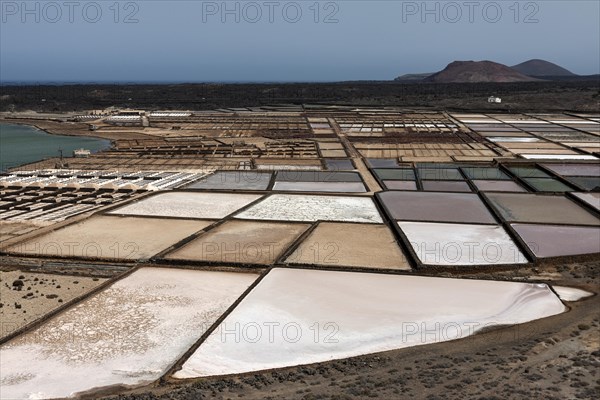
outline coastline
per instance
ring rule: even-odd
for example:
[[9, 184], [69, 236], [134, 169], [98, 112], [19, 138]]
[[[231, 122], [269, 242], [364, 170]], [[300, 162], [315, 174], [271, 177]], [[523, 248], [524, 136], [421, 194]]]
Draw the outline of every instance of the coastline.
[[28, 122], [24, 122], [20, 119], [16, 121], [0, 118], [0, 124], [7, 125], [11, 125], [28, 126], [36, 129], [50, 135], [60, 136], [81, 137], [93, 139], [104, 140], [109, 140], [111, 149], [114, 145], [114, 140], [100, 136], [89, 136], [75, 133], [71, 132], [65, 132], [51, 131], [44, 128], [36, 124]]
[[102, 132], [101, 130], [89, 131], [88, 124], [84, 123], [70, 122], [62, 122], [51, 119], [44, 119], [30, 118], [23, 116], [7, 117], [4, 115], [0, 115], [0, 124], [28, 125], [52, 135], [73, 136], [98, 139], [103, 140], [109, 140], [111, 143], [110, 148], [114, 148], [114, 142], [119, 139], [148, 139], [149, 135], [130, 132]]
[[[0, 118], [0, 125], [15, 126], [22, 126], [32, 128], [42, 134], [51, 135], [57, 137], [62, 137], [77, 138], [94, 140], [102, 143], [101, 149], [94, 149], [91, 154], [98, 154], [104, 151], [113, 149], [115, 144], [113, 139], [96, 136], [87, 135], [72, 133], [74, 132], [63, 133], [57, 130], [48, 130], [42, 125], [37, 124], [30, 120], [15, 120]], [[10, 162], [6, 165], [11, 165], [4, 168], [4, 164], [6, 160], [2, 159], [2, 167], [0, 171], [5, 172], [12, 170], [39, 165], [41, 166], [58, 159], [56, 156], [48, 155], [33, 161], [22, 161], [19, 165], [14, 165]], [[70, 156], [66, 156], [66, 158], [70, 158]], [[7, 157], [10, 161], [10, 156]]]

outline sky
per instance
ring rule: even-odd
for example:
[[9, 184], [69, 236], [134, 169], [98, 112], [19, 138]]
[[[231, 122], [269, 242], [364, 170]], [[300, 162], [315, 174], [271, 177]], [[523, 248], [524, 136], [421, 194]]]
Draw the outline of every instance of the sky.
[[274, 0], [242, 1], [159, 0], [127, 1], [104, 0], [12, 1], [0, 0], [0, 82], [289, 82], [365, 80], [389, 80], [406, 73], [437, 72], [454, 60], [491, 60], [511, 66], [535, 57], [559, 64], [575, 73], [584, 75], [600, 73], [600, 1], [512, 1], [399, 1], [354, 0], [332, 1], [278, 1]]

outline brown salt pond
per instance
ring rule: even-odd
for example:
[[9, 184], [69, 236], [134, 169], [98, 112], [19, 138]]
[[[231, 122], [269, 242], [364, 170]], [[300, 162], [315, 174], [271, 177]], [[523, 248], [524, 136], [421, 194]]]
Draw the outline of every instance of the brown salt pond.
[[329, 266], [343, 266], [387, 269], [410, 270], [410, 265], [388, 227], [384, 225], [321, 222], [300, 245], [284, 262], [292, 264], [305, 264]]
[[7, 251], [22, 254], [59, 257], [76, 257], [110, 259], [125, 259], [130, 260], [147, 259], [185, 238], [211, 225], [212, 221], [112, 216], [108, 215], [99, 215], [31, 239], [9, 247]]
[[39, 222], [19, 221], [20, 222], [12, 221], [6, 221], [2, 220], [0, 223], [0, 245], [3, 242], [14, 238], [31, 232], [40, 228], [45, 225], [49, 225], [50, 223], [43, 224]]
[[309, 228], [309, 224], [295, 223], [261, 222], [234, 220], [230, 220], [205, 233], [184, 246], [168, 254], [165, 258], [170, 259], [217, 262], [221, 263], [264, 264], [268, 265], [274, 263], [283, 251], [305, 231]]

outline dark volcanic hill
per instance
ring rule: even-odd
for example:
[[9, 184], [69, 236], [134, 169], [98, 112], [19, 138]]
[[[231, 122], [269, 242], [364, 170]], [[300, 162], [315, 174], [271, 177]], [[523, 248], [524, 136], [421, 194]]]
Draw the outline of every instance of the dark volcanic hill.
[[424, 79], [423, 82], [444, 83], [475, 83], [492, 82], [496, 83], [537, 81], [537, 79], [524, 75], [516, 71], [505, 65], [489, 61], [454, 61], [448, 65], [445, 69], [430, 76]]
[[542, 76], [550, 76], [554, 77], [565, 76], [575, 76], [577, 75], [564, 68], [560, 66], [550, 62], [544, 60], [538, 59], [533, 59], [528, 61], [527, 61], [511, 67], [513, 69], [525, 75], [537, 77]]
[[413, 82], [419, 82], [428, 77], [434, 74], [432, 73], [414, 73], [412, 74], [405, 74], [394, 79], [394, 81], [400, 82], [404, 82], [408, 83]]

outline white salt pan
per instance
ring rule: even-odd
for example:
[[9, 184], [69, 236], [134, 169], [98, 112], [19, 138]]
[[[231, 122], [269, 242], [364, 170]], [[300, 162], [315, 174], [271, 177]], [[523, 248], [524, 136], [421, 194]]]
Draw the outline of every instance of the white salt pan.
[[563, 301], [569, 301], [567, 302], [577, 301], [583, 298], [588, 297], [593, 295], [593, 293], [580, 289], [576, 288], [560, 286], [556, 286], [552, 285], [554, 290]]
[[589, 155], [571, 154], [562, 155], [560, 154], [521, 154], [521, 156], [527, 159], [546, 159], [569, 160], [597, 160], [597, 157]]
[[527, 143], [532, 142], [539, 142], [542, 140], [541, 139], [533, 137], [491, 137], [487, 139], [493, 142], [523, 142]]
[[234, 217], [244, 219], [295, 221], [315, 221], [319, 220], [349, 222], [384, 223], [371, 198], [365, 197], [326, 196], [308, 195], [293, 195], [279, 194], [272, 195]]
[[51, 319], [31, 333], [19, 337], [0, 347], [0, 378], [3, 399], [46, 398], [66, 397], [82, 391], [118, 384], [133, 385], [151, 382], [159, 378], [222, 314], [257, 277], [251, 274], [198, 271], [161, 268], [143, 268], [82, 303]]
[[600, 193], [598, 192], [591, 192], [589, 193], [571, 193], [575, 196], [579, 198], [590, 205], [596, 209], [600, 211]]
[[110, 212], [116, 214], [193, 218], [220, 219], [236, 211], [261, 197], [261, 195], [247, 194], [212, 193], [208, 192], [174, 192], [155, 195], [127, 205]]
[[430, 265], [486, 265], [528, 263], [526, 258], [501, 226], [491, 225], [455, 224], [441, 223], [397, 222], [407, 237], [416, 254], [422, 263]]
[[240, 373], [312, 363], [413, 346], [456, 339], [467, 336], [485, 327], [521, 323], [561, 313], [565, 310], [564, 305], [545, 284], [436, 278], [426, 277], [275, 268], [267, 275], [184, 364], [182, 369], [173, 375], [177, 378], [183, 378]]

